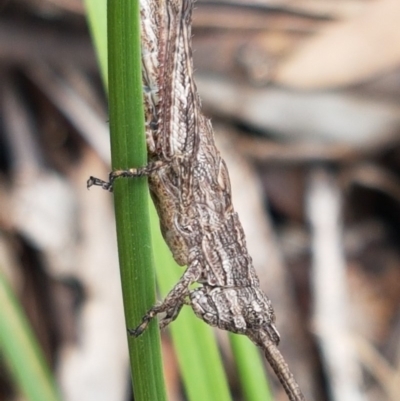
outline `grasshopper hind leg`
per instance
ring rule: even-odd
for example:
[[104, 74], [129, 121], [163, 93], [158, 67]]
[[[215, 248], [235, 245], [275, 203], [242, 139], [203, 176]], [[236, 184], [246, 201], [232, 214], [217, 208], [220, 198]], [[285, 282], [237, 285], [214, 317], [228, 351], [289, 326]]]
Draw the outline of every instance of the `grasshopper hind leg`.
[[179, 281], [168, 294], [162, 303], [154, 306], [143, 316], [142, 321], [135, 329], [128, 329], [129, 334], [137, 337], [143, 333], [152, 319], [158, 314], [165, 313], [165, 316], [160, 321], [160, 329], [164, 328], [178, 317], [180, 311], [184, 304], [190, 304], [188, 298], [190, 293], [189, 286], [197, 281], [200, 275], [199, 265], [197, 261], [194, 261], [187, 269]]
[[181, 300], [172, 305], [164, 302], [163, 304], [154, 306], [143, 316], [142, 321], [136, 328], [132, 329], [128, 329], [128, 333], [133, 336], [136, 337], [140, 336], [147, 328], [152, 319], [158, 315], [162, 313], [166, 313], [165, 316], [160, 319], [159, 324], [160, 329], [164, 329], [164, 328], [178, 317], [179, 313], [183, 306], [183, 305], [187, 303], [185, 300]]

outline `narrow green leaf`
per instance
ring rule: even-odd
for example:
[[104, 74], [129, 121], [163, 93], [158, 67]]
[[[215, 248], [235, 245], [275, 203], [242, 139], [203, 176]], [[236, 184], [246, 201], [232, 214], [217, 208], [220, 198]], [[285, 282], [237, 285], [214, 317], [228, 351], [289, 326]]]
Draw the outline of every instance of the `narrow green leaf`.
[[[113, 169], [122, 169], [145, 165], [147, 161], [147, 154], [145, 142], [140, 47], [139, 2], [134, 0], [108, 0], [108, 15], [109, 104], [112, 162]], [[119, 256], [125, 313], [127, 327], [132, 328], [138, 324], [145, 313], [155, 302], [155, 281], [152, 257], [147, 178], [119, 179], [114, 186], [115, 207]], [[139, 338], [129, 338], [129, 348], [135, 401], [146, 401], [153, 400], [162, 401], [166, 399], [162, 368], [159, 331], [155, 320]]]
[[58, 401], [61, 399], [58, 393], [52, 376], [49, 368], [35, 336], [25, 315], [22, 309], [0, 269], [0, 353], [4, 358], [18, 387], [29, 401]]
[[247, 337], [240, 335], [230, 333], [229, 335], [232, 348], [238, 371], [239, 378], [245, 401], [272, 401], [272, 396], [269, 387], [266, 374], [260, 353], [257, 348]]
[[108, 72], [107, 49], [107, 0], [84, 0], [85, 5], [87, 12], [87, 17], [99, 64], [100, 70], [105, 88], [108, 88]]

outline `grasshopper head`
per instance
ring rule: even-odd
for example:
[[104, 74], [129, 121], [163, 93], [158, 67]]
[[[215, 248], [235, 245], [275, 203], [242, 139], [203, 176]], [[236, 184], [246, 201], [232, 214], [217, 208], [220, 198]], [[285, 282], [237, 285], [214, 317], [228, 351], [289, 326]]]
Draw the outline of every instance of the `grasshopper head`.
[[275, 315], [270, 301], [260, 289], [251, 287], [215, 287], [206, 286], [193, 290], [190, 294], [190, 302], [196, 315], [210, 325], [239, 334], [246, 334], [249, 332], [264, 331], [275, 344], [278, 344], [280, 339], [279, 334], [274, 325], [275, 319]]

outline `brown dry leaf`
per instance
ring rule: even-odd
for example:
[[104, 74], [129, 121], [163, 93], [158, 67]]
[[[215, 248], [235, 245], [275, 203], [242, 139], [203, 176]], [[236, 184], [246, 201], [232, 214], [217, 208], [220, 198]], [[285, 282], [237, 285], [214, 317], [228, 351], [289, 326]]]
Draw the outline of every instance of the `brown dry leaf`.
[[84, 3], [80, 0], [22, 0], [18, 1], [24, 6], [27, 6], [40, 13], [46, 15], [60, 15], [64, 12], [69, 12], [80, 15], [84, 15]]
[[323, 33], [311, 39], [295, 54], [288, 59], [277, 71], [275, 81], [281, 84], [303, 89], [316, 89], [341, 86], [357, 83], [392, 69], [400, 64], [400, 26], [399, 22], [400, 12], [400, 0], [382, 0], [372, 2], [366, 5], [363, 12], [359, 14], [352, 19], [330, 25]]
[[[219, 0], [219, 3], [227, 3], [231, 5], [237, 5], [242, 6], [244, 5], [262, 8], [275, 8], [284, 10], [294, 14], [300, 14], [324, 18], [328, 17], [335, 18], [346, 15], [350, 15], [357, 11], [364, 6], [365, 0], [323, 0], [325, 1], [317, 0]], [[207, 3], [207, 0], [201, 0], [201, 3]]]

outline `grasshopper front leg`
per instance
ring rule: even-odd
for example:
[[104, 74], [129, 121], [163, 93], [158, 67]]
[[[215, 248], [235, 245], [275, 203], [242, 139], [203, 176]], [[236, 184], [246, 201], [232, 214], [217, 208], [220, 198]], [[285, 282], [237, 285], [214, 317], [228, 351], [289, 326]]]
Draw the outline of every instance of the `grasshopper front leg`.
[[126, 177], [130, 178], [137, 177], [148, 176], [165, 167], [167, 163], [163, 161], [159, 160], [157, 161], [151, 162], [147, 165], [142, 167], [136, 168], [132, 168], [124, 170], [116, 170], [112, 171], [109, 175], [109, 180], [105, 181], [98, 178], [92, 176], [88, 179], [87, 184], [88, 189], [92, 186], [99, 186], [106, 190], [113, 192], [113, 184], [116, 179], [122, 177]]

